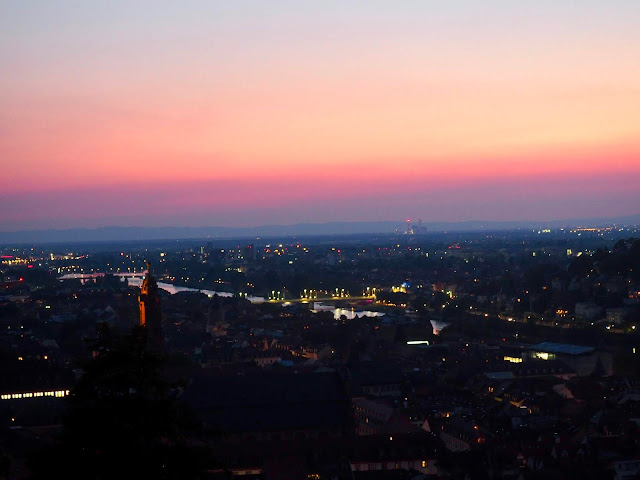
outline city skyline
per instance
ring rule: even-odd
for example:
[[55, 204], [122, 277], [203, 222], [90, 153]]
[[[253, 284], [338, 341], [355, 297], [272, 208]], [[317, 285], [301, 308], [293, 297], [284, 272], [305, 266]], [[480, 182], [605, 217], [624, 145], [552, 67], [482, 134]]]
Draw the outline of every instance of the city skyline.
[[3, 159], [0, 224], [2, 231], [107, 226], [246, 226], [308, 222], [400, 220], [407, 217], [436, 221], [470, 221], [552, 220], [637, 214], [640, 203], [640, 31], [640, 5], [629, 1], [595, 2], [567, 5], [544, 1], [529, 5], [500, 2], [406, 2], [223, 3], [115, 2], [108, 5], [80, 2], [8, 2], [1, 20], [0, 67], [6, 74], [0, 80], [0, 155]]

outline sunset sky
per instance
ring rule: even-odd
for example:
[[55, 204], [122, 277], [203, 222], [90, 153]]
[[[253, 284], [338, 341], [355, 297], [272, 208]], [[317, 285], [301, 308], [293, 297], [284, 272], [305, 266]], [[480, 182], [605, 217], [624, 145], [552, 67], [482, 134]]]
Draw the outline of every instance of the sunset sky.
[[140, 226], [189, 225], [244, 226], [306, 222], [422, 219], [426, 221], [498, 220], [539, 220], [640, 214], [640, 1], [530, 1], [332, 1], [85, 1], [3, 1], [0, 10], [0, 230], [136, 225]]

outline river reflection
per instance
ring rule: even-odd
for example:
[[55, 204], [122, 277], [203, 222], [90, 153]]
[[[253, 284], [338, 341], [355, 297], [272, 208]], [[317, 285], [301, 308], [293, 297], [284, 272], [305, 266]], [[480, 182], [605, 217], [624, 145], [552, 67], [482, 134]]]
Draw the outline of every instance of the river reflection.
[[338, 320], [344, 315], [348, 320], [352, 320], [355, 318], [360, 318], [364, 316], [369, 317], [380, 317], [385, 316], [383, 312], [370, 311], [366, 310], [358, 310], [341, 308], [337, 308], [333, 305], [328, 305], [321, 302], [314, 302], [313, 309], [312, 311], [316, 312], [321, 311], [332, 311], [335, 319]]

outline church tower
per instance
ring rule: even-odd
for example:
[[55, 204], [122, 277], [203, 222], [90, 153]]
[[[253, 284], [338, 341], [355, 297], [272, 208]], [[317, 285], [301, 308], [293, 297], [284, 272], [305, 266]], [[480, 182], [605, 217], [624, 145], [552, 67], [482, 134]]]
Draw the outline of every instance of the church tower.
[[158, 288], [155, 278], [151, 273], [151, 267], [149, 262], [147, 262], [148, 270], [147, 274], [143, 280], [139, 297], [140, 325], [145, 327], [147, 331], [149, 346], [153, 349], [159, 350], [163, 348], [164, 344], [164, 336], [162, 330], [160, 303]]

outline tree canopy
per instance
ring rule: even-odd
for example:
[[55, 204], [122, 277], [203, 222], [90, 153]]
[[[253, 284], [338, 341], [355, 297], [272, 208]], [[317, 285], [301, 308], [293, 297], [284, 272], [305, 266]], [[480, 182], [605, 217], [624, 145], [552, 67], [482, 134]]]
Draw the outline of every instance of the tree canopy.
[[176, 394], [177, 389], [162, 377], [165, 359], [162, 355], [148, 348], [145, 329], [137, 326], [129, 335], [115, 335], [107, 325], [102, 324], [96, 340], [92, 343], [93, 358], [83, 364], [84, 374], [72, 391], [68, 401], [68, 409], [60, 442], [40, 455], [33, 463], [34, 477], [61, 478], [91, 478], [102, 479], [118, 477], [159, 478], [198, 478], [211, 457], [205, 446], [198, 439], [198, 425], [187, 408], [178, 401]]

